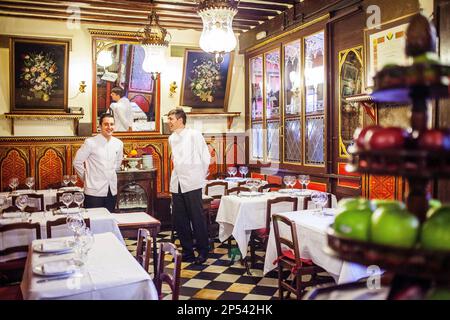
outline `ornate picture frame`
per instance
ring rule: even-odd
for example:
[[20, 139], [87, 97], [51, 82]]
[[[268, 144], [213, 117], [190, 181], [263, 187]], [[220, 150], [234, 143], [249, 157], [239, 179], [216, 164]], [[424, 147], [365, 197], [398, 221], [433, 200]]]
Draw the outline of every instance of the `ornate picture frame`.
[[10, 103], [10, 109], [12, 113], [68, 113], [68, 79], [70, 40], [64, 40], [49, 38], [35, 38], [13, 37], [10, 40], [10, 88], [11, 92]]
[[205, 52], [199, 49], [186, 49], [184, 58], [183, 73], [180, 100], [180, 105], [191, 107], [199, 111], [216, 111], [220, 109], [226, 112], [228, 107], [229, 90], [231, 79], [231, 74], [233, 59], [233, 55], [229, 53], [224, 54], [224, 59], [222, 63], [216, 63], [214, 59], [214, 55]]

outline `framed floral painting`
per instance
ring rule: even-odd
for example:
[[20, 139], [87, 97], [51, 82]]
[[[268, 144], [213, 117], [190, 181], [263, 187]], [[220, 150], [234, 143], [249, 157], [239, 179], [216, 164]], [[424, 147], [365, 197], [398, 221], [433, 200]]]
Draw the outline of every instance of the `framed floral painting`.
[[215, 111], [218, 108], [227, 111], [232, 65], [232, 55], [229, 53], [225, 54], [222, 63], [216, 63], [214, 55], [210, 54], [198, 49], [186, 49], [185, 53], [180, 101], [180, 106], [188, 106], [198, 110], [206, 111], [210, 108]]
[[11, 112], [42, 113], [59, 113], [68, 111], [68, 71], [70, 40], [45, 39], [37, 38], [18, 38], [14, 37], [10, 40], [11, 92]]

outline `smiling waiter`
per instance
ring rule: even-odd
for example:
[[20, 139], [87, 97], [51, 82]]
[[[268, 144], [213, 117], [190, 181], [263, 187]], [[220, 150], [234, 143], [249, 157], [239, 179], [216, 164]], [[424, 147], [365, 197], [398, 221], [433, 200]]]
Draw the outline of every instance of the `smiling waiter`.
[[114, 131], [114, 117], [110, 114], [101, 114], [99, 124], [101, 129], [100, 134], [86, 139], [84, 143], [76, 154], [73, 165], [78, 175], [84, 181], [85, 204], [85, 208], [105, 207], [111, 212], [114, 210], [117, 196], [117, 177], [116, 170], [119, 170], [123, 157], [123, 142], [112, 136]]

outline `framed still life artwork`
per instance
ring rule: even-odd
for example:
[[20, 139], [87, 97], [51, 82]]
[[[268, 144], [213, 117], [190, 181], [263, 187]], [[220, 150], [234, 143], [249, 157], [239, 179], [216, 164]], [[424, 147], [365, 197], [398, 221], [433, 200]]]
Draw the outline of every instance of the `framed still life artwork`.
[[227, 111], [232, 65], [232, 56], [229, 52], [224, 55], [224, 59], [222, 63], [216, 63], [214, 55], [210, 54], [198, 49], [186, 49], [184, 59], [182, 85], [180, 100], [180, 106], [188, 106], [199, 111], [208, 111], [209, 107], [213, 110], [218, 108]]
[[10, 82], [11, 90], [11, 112], [20, 113], [20, 112], [33, 113], [60, 113], [68, 111], [68, 71], [70, 40], [47, 39], [37, 38], [20, 38], [14, 37], [10, 39], [10, 69], [11, 78]]

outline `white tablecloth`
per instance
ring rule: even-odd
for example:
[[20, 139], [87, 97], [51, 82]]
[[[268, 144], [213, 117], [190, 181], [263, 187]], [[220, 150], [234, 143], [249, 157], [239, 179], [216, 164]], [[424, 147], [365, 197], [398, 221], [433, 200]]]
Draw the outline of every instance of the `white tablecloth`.
[[[355, 281], [371, 274], [367, 272], [367, 267], [357, 264], [343, 261], [328, 255], [323, 250], [327, 244], [326, 228], [334, 222], [334, 216], [322, 216], [317, 211], [311, 210], [300, 210], [302, 211], [289, 212], [280, 214], [295, 222], [301, 257], [307, 259], [311, 259], [314, 263], [323, 268], [333, 277], [338, 284]], [[277, 254], [273, 226], [270, 231], [265, 257], [264, 274], [272, 270], [277, 267], [273, 263], [277, 258]], [[288, 229], [284, 223], [279, 223], [281, 236], [289, 237]]]
[[[44, 196], [44, 208], [41, 209], [45, 209], [45, 206], [56, 203], [56, 196], [58, 191], [63, 192], [63, 190], [53, 189], [46, 189], [44, 190], [38, 190], [37, 189], [36, 194], [43, 194]], [[0, 196], [5, 196], [7, 199], [7, 205], [10, 206], [12, 205], [12, 200], [11, 193], [9, 192], [0, 192]], [[18, 190], [16, 191], [18, 194], [23, 193], [30, 193], [29, 190]], [[80, 192], [83, 192], [83, 189], [80, 189]]]
[[[115, 236], [111, 233], [95, 234], [95, 242], [89, 253], [86, 264], [77, 272], [76, 276], [65, 279], [39, 283], [37, 281], [46, 277], [35, 275], [32, 271], [34, 266], [46, 262], [64, 259], [71, 259], [73, 254], [54, 256], [41, 257], [39, 253], [33, 253], [31, 245], [21, 286], [23, 297], [28, 300], [48, 299], [107, 300], [158, 300], [158, 295], [153, 282], [148, 274]], [[50, 240], [35, 240], [32, 245], [38, 244]]]
[[[108, 232], [112, 232], [121, 243], [126, 244], [119, 229], [114, 215], [109, 212], [106, 208], [94, 208], [92, 209], [87, 209], [82, 217], [90, 219], [90, 228], [94, 234]], [[27, 230], [20, 230], [16, 231], [10, 231], [0, 234], [0, 250], [10, 247], [20, 245], [29, 245], [35, 238], [35, 232]], [[47, 238], [46, 225], [47, 221], [65, 217], [65, 215], [54, 215], [50, 212], [36, 212], [31, 215], [32, 223], [39, 222], [41, 229], [41, 238]], [[59, 226], [52, 227], [52, 238], [74, 235], [72, 231], [68, 229], [67, 224]], [[0, 257], [0, 262], [21, 258], [27, 255], [24, 253], [17, 253], [6, 256]], [[5, 219], [4, 222], [21, 222], [20, 219]]]
[[[273, 192], [268, 192], [263, 195], [254, 197], [241, 197], [236, 195], [222, 196], [216, 220], [219, 225], [219, 238], [223, 243], [229, 236], [233, 235], [243, 256], [246, 256], [248, 244], [250, 238], [251, 230], [254, 230], [266, 227], [266, 220], [267, 200], [278, 197], [289, 196], [285, 193]], [[275, 206], [273, 213], [292, 211], [292, 206], [281, 203]], [[332, 195], [332, 208], [337, 206], [336, 197]], [[298, 206], [300, 209], [303, 205], [303, 197], [299, 196]], [[307, 207], [314, 207], [314, 203], [310, 202]]]

